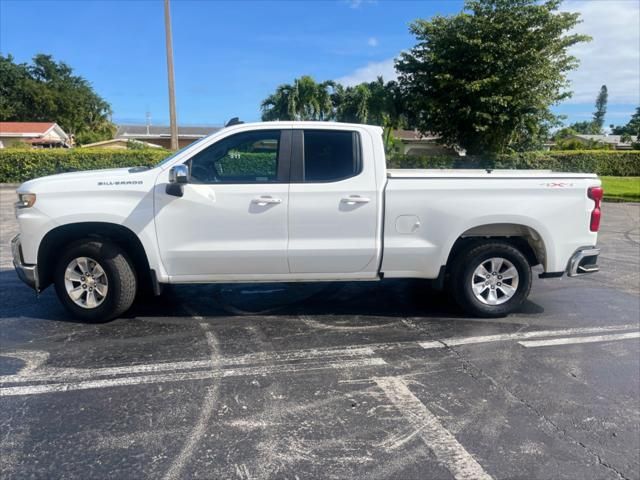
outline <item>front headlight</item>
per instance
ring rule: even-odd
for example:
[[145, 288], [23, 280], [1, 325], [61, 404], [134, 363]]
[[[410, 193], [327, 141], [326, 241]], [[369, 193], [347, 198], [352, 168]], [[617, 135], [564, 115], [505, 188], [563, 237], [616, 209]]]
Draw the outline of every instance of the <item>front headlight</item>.
[[36, 200], [36, 194], [30, 193], [23, 194], [18, 194], [18, 200], [15, 204], [16, 209], [29, 208], [35, 204]]

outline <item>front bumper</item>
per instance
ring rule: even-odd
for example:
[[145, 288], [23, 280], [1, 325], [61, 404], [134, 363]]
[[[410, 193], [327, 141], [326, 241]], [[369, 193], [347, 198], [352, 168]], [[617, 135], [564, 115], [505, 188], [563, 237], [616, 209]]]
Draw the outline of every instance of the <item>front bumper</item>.
[[584, 247], [579, 249], [574, 253], [569, 262], [567, 268], [567, 274], [569, 277], [573, 277], [596, 272], [600, 270], [597, 264], [597, 259], [601, 249], [594, 247]]
[[22, 254], [20, 235], [16, 235], [11, 241], [11, 247], [13, 259], [13, 264], [19, 278], [26, 284], [38, 292], [39, 290], [39, 283], [37, 265], [30, 265], [24, 264]]

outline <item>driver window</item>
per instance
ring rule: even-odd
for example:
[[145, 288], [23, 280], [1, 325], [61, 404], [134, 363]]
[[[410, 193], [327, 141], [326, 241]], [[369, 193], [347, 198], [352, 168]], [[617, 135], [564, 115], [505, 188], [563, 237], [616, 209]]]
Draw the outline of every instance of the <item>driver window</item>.
[[226, 138], [214, 144], [192, 157], [189, 162], [190, 166], [191, 182], [196, 183], [210, 184], [217, 183], [268, 183], [277, 181], [279, 143], [280, 145], [280, 131], [264, 130], [240, 133]]

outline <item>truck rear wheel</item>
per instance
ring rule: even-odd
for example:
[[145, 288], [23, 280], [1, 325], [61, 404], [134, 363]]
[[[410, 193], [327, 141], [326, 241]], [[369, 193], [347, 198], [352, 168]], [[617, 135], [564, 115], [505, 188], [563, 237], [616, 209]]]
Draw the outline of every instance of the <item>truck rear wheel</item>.
[[506, 242], [492, 240], [477, 244], [468, 251], [460, 253], [454, 261], [451, 282], [452, 294], [458, 304], [467, 312], [475, 316], [488, 318], [504, 316], [516, 310], [526, 299], [530, 291], [532, 275], [530, 265], [522, 252], [512, 245]]
[[57, 295], [64, 306], [76, 317], [87, 322], [107, 321], [120, 315], [130, 308], [136, 296], [137, 282], [135, 272], [130, 261], [123, 250], [111, 242], [90, 239], [86, 239], [71, 244], [65, 251], [57, 263], [54, 272], [54, 282]]

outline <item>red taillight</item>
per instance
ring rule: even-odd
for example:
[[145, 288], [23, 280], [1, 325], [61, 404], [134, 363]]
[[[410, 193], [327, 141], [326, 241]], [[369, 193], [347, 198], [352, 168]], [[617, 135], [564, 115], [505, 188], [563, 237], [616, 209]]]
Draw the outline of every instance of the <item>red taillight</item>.
[[601, 217], [601, 203], [603, 196], [604, 191], [602, 187], [589, 187], [587, 194], [590, 199], [594, 200], [595, 204], [594, 208], [591, 214], [590, 225], [590, 230], [593, 232], [597, 232], [599, 229]]

